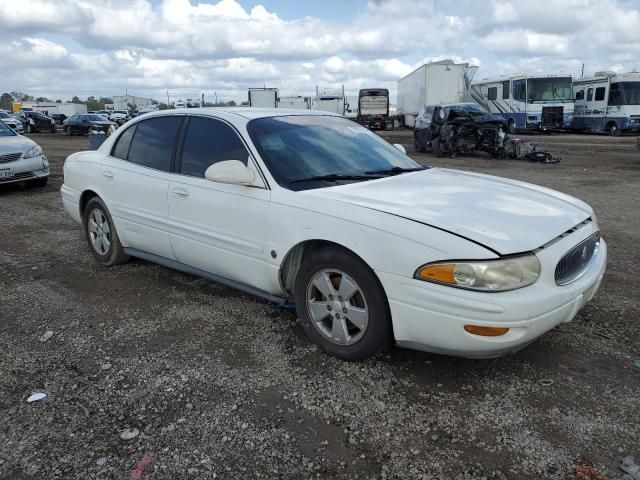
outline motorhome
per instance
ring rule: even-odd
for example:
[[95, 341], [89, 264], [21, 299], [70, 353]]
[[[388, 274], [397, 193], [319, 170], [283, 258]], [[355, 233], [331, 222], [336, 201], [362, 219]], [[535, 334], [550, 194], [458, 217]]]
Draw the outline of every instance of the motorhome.
[[574, 108], [572, 90], [572, 77], [568, 75], [534, 75], [519, 74], [511, 76], [477, 81], [471, 84], [471, 98], [491, 112], [506, 119], [511, 134], [517, 130], [535, 130], [568, 129], [571, 125]]
[[465, 63], [457, 63], [448, 59], [424, 64], [398, 81], [397, 100], [397, 113], [401, 126], [413, 127], [418, 114], [425, 106], [446, 103], [456, 103], [469, 101], [469, 90], [471, 81], [478, 68]]
[[617, 74], [613, 72], [598, 72], [592, 77], [573, 80], [573, 87], [575, 94], [575, 107], [572, 128], [576, 130], [584, 130], [594, 132], [607, 132], [614, 136], [629, 131], [640, 132], [640, 73], [636, 72]]

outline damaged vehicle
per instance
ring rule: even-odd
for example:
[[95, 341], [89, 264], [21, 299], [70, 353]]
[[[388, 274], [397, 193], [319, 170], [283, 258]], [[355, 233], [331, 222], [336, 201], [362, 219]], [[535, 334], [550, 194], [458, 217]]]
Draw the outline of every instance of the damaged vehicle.
[[513, 139], [509, 136], [507, 123], [502, 117], [492, 114], [476, 103], [457, 103], [424, 107], [416, 120], [414, 131], [414, 145], [417, 151], [424, 152], [429, 146], [434, 154], [454, 157], [459, 154], [471, 154], [477, 152], [485, 152], [493, 158], [528, 159], [535, 162], [546, 163], [556, 163], [560, 160], [547, 153], [536, 151], [536, 146], [525, 140]]
[[425, 107], [417, 119], [414, 131], [414, 143], [417, 151], [425, 151], [426, 147], [430, 147], [436, 155], [447, 154], [451, 156], [479, 151], [483, 151], [494, 157], [504, 157], [504, 150], [507, 133], [507, 125], [503, 118], [490, 113], [476, 103], [457, 103]]

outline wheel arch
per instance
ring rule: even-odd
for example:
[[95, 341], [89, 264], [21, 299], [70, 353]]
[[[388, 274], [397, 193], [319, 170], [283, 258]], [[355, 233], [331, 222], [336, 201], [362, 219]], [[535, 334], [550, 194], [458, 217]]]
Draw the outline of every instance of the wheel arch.
[[79, 212], [82, 219], [84, 218], [85, 209], [88, 203], [92, 198], [96, 197], [100, 198], [99, 194], [92, 190], [88, 189], [83, 191], [80, 197], [79, 204]]
[[324, 239], [317, 238], [300, 241], [290, 248], [283, 258], [278, 272], [280, 284], [284, 291], [292, 295], [297, 274], [306, 256], [320, 249], [328, 247], [333, 247], [338, 248], [352, 255], [358, 259], [372, 271], [375, 277], [379, 280], [372, 267], [363, 258], [350, 248], [339, 243]]

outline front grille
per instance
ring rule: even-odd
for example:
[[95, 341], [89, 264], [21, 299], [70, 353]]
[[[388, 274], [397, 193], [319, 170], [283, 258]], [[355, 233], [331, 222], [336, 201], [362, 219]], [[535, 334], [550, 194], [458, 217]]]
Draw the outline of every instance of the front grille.
[[599, 231], [583, 241], [570, 250], [561, 258], [556, 267], [555, 274], [555, 280], [557, 285], [566, 285], [576, 280], [584, 274], [589, 268], [599, 249], [600, 237]]
[[15, 161], [19, 159], [22, 155], [22, 153], [18, 152], [19, 153], [0, 154], [0, 163], [6, 163]]

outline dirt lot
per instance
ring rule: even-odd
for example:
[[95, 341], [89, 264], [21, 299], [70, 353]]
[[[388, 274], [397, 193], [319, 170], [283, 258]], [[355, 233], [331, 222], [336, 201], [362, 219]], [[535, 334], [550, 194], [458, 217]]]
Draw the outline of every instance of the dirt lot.
[[[640, 369], [633, 365], [640, 357], [640, 275], [640, 152], [634, 149], [636, 139], [578, 135], [556, 135], [533, 137], [563, 159], [557, 166], [482, 157], [445, 159], [412, 152], [410, 132], [386, 132], [386, 138], [406, 144], [410, 154], [423, 163], [479, 171], [542, 184], [582, 198], [593, 205], [611, 253], [608, 270], [600, 292], [573, 322], [559, 327], [516, 355], [489, 361], [472, 361], [397, 349], [365, 363], [347, 363], [324, 356], [306, 340], [293, 312], [200, 279], [138, 260], [109, 270], [95, 265], [80, 228], [65, 215], [60, 204], [61, 167], [66, 154], [88, 147], [88, 138], [43, 134], [34, 135], [53, 163], [53, 176], [47, 188], [3, 187], [0, 196], [0, 479], [246, 478], [590, 478], [623, 478], [618, 464], [625, 454], [640, 456]], [[48, 391], [47, 400], [28, 404], [26, 398], [34, 391]], [[137, 437], [123, 441], [121, 431], [137, 428]]]

